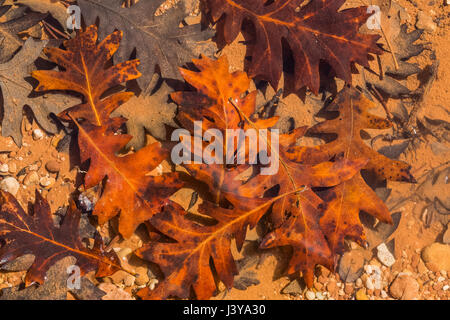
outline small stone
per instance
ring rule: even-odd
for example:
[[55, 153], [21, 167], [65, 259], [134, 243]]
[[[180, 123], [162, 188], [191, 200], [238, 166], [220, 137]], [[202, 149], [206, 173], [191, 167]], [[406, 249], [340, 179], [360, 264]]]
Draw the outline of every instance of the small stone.
[[450, 287], [449, 285], [444, 285], [442, 289], [443, 291], [447, 291]]
[[356, 287], [358, 288], [362, 287], [363, 283], [361, 278], [358, 278], [355, 283]]
[[9, 172], [9, 165], [5, 163], [4, 164], [0, 164], [0, 174], [5, 174]]
[[39, 181], [39, 175], [34, 171], [30, 171], [25, 177], [23, 181], [23, 184], [26, 186], [37, 184]]
[[354, 289], [353, 284], [349, 283], [346, 283], [344, 288], [344, 292], [349, 295], [353, 293], [354, 291]]
[[381, 290], [381, 297], [384, 299], [386, 299], [388, 296], [387, 292], [385, 290]]
[[336, 290], [336, 282], [334, 280], [330, 280], [330, 281], [327, 285], [326, 287], [328, 292], [330, 292], [330, 294], [334, 294]]
[[44, 135], [43, 131], [39, 129], [35, 129], [34, 131], [33, 129], [32, 135], [34, 140], [39, 140], [43, 139]]
[[416, 25], [415, 25], [417, 29], [422, 29], [430, 33], [433, 33], [436, 29], [437, 26], [436, 25], [431, 17], [423, 12], [424, 11], [419, 11], [417, 16], [417, 20]]
[[102, 297], [102, 300], [134, 300], [132, 296], [127, 292], [117, 287], [113, 284], [107, 283], [101, 283], [98, 287], [98, 288], [106, 293], [106, 295]]
[[321, 291], [323, 288], [324, 287], [322, 283], [318, 282], [317, 281], [314, 285], [314, 288], [319, 291]]
[[319, 300], [324, 300], [325, 296], [320, 292], [316, 292], [316, 298]]
[[450, 222], [447, 226], [447, 230], [445, 232], [443, 236], [443, 243], [446, 244], [450, 244]]
[[47, 188], [47, 187], [51, 187], [56, 181], [55, 178], [51, 177], [47, 177], [45, 176], [40, 178], [39, 182], [41, 186]]
[[406, 300], [414, 300], [419, 298], [419, 286], [418, 282], [414, 279], [407, 273], [400, 273], [392, 283], [390, 286], [389, 290], [392, 296], [397, 299]]
[[141, 267], [137, 267], [136, 270], [137, 275], [136, 280], [136, 285], [140, 286], [145, 285], [148, 283], [149, 279], [147, 272], [148, 272], [147, 268]]
[[13, 162], [9, 164], [9, 172], [13, 174], [17, 172], [17, 165]]
[[46, 170], [51, 173], [57, 173], [61, 170], [60, 165], [56, 160], [49, 160], [45, 165]]
[[13, 196], [17, 195], [20, 185], [18, 181], [13, 177], [7, 177], [1, 181], [0, 184], [0, 189], [3, 191], [11, 193]]
[[366, 294], [364, 289], [359, 289], [356, 293], [355, 298], [356, 296], [356, 300], [369, 300], [368, 296]]
[[126, 276], [124, 280], [124, 283], [126, 287], [130, 287], [134, 285], [136, 278], [130, 274]]
[[381, 243], [377, 248], [377, 256], [381, 263], [387, 267], [391, 267], [395, 262], [395, 259], [391, 252], [388, 249], [385, 243]]
[[116, 284], [120, 284], [125, 283], [126, 278], [130, 275], [126, 272], [122, 270], [119, 270], [109, 277], [115, 285]]
[[154, 290], [156, 286], [159, 282], [158, 279], [154, 278], [152, 280], [151, 278], [148, 284], [148, 288], [151, 290]]
[[316, 294], [312, 291], [308, 290], [309, 291], [306, 291], [305, 295], [308, 300], [314, 300], [316, 298]]
[[426, 265], [430, 270], [437, 271], [444, 270], [450, 273], [450, 245], [446, 244], [434, 243], [429, 246], [425, 247], [422, 252], [422, 258]]
[[369, 290], [374, 290], [375, 288], [372, 280], [369, 276], [366, 280], [365, 285], [365, 287]]

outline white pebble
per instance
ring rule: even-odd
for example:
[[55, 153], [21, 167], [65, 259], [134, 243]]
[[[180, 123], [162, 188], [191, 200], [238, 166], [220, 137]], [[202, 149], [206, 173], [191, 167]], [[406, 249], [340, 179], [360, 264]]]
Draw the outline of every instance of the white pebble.
[[44, 136], [44, 135], [43, 131], [39, 129], [35, 129], [34, 131], [33, 129], [32, 135], [34, 140], [41, 140]]
[[316, 298], [319, 300], [324, 300], [325, 297], [324, 296], [321, 292], [317, 292], [316, 294]]
[[6, 164], [1, 164], [0, 167], [0, 173], [8, 173], [9, 169], [9, 168], [8, 164], [4, 163]]
[[375, 288], [371, 278], [369, 276], [366, 280], [365, 287], [369, 290], [375, 290]]
[[443, 286], [442, 290], [443, 288], [443, 291], [447, 291], [450, 287], [449, 285], [444, 285], [446, 286]]
[[14, 196], [16, 195], [18, 191], [20, 186], [18, 181], [15, 178], [11, 177], [7, 177], [0, 182], [0, 189], [6, 192], [8, 192], [12, 194]]
[[437, 282], [442, 282], [446, 279], [444, 277], [440, 276], [439, 278], [438, 276]]
[[42, 187], [49, 187], [53, 185], [56, 181], [55, 178], [51, 177], [41, 177], [39, 182]]
[[308, 290], [305, 295], [308, 300], [314, 300], [316, 298], [316, 294], [312, 291]]
[[385, 290], [381, 290], [381, 297], [384, 299], [386, 299], [388, 296], [387, 292]]
[[377, 248], [377, 256], [381, 263], [383, 263], [385, 266], [390, 267], [395, 263], [395, 259], [391, 252], [388, 249], [385, 243], [381, 243]]

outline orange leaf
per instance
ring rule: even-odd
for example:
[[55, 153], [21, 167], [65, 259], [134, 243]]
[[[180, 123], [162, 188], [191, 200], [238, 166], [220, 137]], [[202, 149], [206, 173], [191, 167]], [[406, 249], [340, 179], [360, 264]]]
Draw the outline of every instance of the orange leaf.
[[[370, 160], [364, 168], [371, 171], [380, 179], [385, 179], [394, 181], [415, 182], [414, 178], [409, 171], [411, 166], [404, 162], [392, 160], [376, 152], [367, 145], [361, 137], [361, 129], [386, 129], [392, 125], [389, 120], [370, 114], [369, 110], [374, 107], [373, 103], [354, 88], [348, 86], [340, 92], [327, 110], [339, 112], [339, 116], [334, 119], [325, 121], [316, 125], [309, 130], [312, 133], [337, 133], [337, 138], [329, 143], [305, 150], [297, 147], [291, 148], [288, 156], [292, 159], [309, 163], [315, 163], [333, 158], [353, 160], [359, 158], [366, 158]], [[359, 219], [359, 212], [362, 210], [374, 216], [381, 221], [387, 223], [392, 222], [389, 210], [383, 202], [365, 182], [360, 173], [351, 179], [331, 189], [325, 191], [322, 195], [327, 204], [325, 212], [321, 219], [320, 224], [329, 242], [331, 250], [336, 253], [342, 253], [344, 249], [343, 244], [344, 238], [348, 237], [363, 245], [365, 241], [362, 224]]]
[[82, 161], [90, 160], [90, 167], [85, 177], [85, 186], [89, 188], [97, 185], [106, 178], [101, 198], [96, 204], [93, 213], [98, 216], [99, 223], [103, 224], [120, 213], [119, 224], [119, 232], [126, 238], [130, 237], [138, 226], [160, 211], [169, 196], [183, 186], [178, 180], [178, 173], [169, 173], [158, 176], [152, 176], [146, 175], [154, 169], [167, 157], [168, 151], [162, 148], [159, 141], [147, 146], [134, 153], [123, 156], [116, 155], [130, 140], [132, 136], [116, 134], [111, 128], [118, 128], [125, 120], [118, 118], [112, 118], [108, 126], [98, 127], [88, 123], [81, 126], [78, 122], [74, 121], [79, 130], [79, 145], [83, 152], [81, 153]]
[[70, 112], [73, 117], [85, 119], [98, 126], [102, 125], [109, 117], [110, 113], [133, 96], [132, 92], [122, 92], [113, 94], [103, 98], [103, 94], [109, 89], [124, 82], [138, 78], [141, 74], [137, 69], [140, 60], [128, 61], [106, 68], [107, 63], [118, 49], [122, 36], [122, 31], [115, 31], [97, 45], [97, 27], [93, 25], [80, 33], [74, 38], [64, 42], [65, 50], [54, 48], [46, 48], [45, 52], [49, 59], [65, 69], [64, 71], [48, 71], [40, 70], [32, 72], [32, 76], [38, 80], [39, 84], [35, 90], [39, 92], [53, 90], [66, 90], [78, 92], [84, 96], [85, 103], [72, 107], [60, 115], [67, 119], [66, 113]]
[[213, 23], [217, 23], [218, 37], [221, 44], [230, 44], [235, 40], [241, 30], [249, 43], [247, 56], [251, 56], [248, 68], [248, 72], [251, 78], [259, 77], [270, 82], [273, 87], [277, 88], [283, 69], [283, 53], [286, 54], [283, 40], [289, 46], [294, 62], [294, 85], [296, 90], [307, 85], [314, 93], [318, 92], [320, 83], [319, 66], [321, 61], [327, 62], [334, 70], [337, 76], [347, 82], [351, 83], [351, 63], [355, 62], [364, 66], [368, 66], [367, 54], [372, 53], [381, 54], [382, 52], [376, 45], [379, 35], [364, 35], [358, 32], [360, 28], [370, 15], [367, 11], [367, 7], [362, 7], [339, 10], [346, 0], [309, 1], [305, 4], [304, 0], [275, 1], [255, 0], [206, 0], [206, 7], [209, 11]]

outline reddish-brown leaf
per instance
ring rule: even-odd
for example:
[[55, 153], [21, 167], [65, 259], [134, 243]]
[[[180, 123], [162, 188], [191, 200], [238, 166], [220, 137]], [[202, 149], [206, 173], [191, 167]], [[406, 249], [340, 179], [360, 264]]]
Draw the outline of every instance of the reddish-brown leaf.
[[103, 224], [120, 213], [119, 222], [119, 232], [126, 238], [130, 237], [138, 226], [159, 212], [170, 196], [182, 186], [177, 173], [169, 173], [158, 176], [151, 176], [147, 175], [159, 165], [162, 161], [168, 157], [168, 150], [162, 147], [158, 141], [124, 157], [115, 155], [132, 139], [129, 135], [115, 133], [113, 128], [118, 128], [125, 121], [121, 118], [112, 118], [100, 128], [87, 122], [83, 126], [73, 119], [79, 130], [78, 136], [82, 162], [90, 159], [90, 166], [84, 180], [86, 188], [93, 187], [104, 181], [104, 186], [101, 197], [95, 206], [93, 213], [98, 216], [99, 223]]
[[[320, 85], [319, 66], [321, 61], [325, 61], [332, 66], [337, 76], [349, 83], [351, 82], [351, 63], [355, 62], [364, 66], [368, 66], [367, 54], [372, 53], [381, 54], [381, 50], [376, 45], [379, 35], [363, 35], [357, 31], [370, 15], [367, 11], [367, 7], [352, 8], [339, 11], [345, 0], [311, 0], [306, 5], [304, 0], [271, 1], [268, 5], [266, 0], [206, 0], [207, 7], [213, 22], [218, 24], [218, 35], [224, 43], [229, 44], [234, 41], [241, 30], [246, 34], [251, 34], [250, 43], [248, 47], [248, 55], [252, 57], [249, 65], [248, 72], [251, 78], [260, 77], [270, 82], [273, 87], [277, 88], [283, 69], [283, 40], [290, 47], [294, 61], [294, 80], [296, 89], [306, 86], [317, 94]], [[250, 24], [244, 22], [250, 20]]]
[[0, 250], [0, 264], [4, 264], [26, 254], [33, 254], [35, 258], [34, 262], [26, 274], [25, 282], [27, 286], [34, 282], [43, 283], [45, 279], [45, 274], [54, 263], [67, 256], [74, 256], [77, 260], [77, 265], [83, 274], [95, 270], [98, 277], [108, 276], [121, 269], [119, 261], [115, 253], [105, 253], [100, 235], [96, 238], [93, 249], [86, 248], [79, 237], [78, 229], [81, 215], [72, 201], [60, 227], [55, 227], [48, 202], [36, 190], [36, 198], [33, 208], [33, 215], [26, 214], [15, 198], [9, 193], [0, 191], [0, 238], [4, 243]]
[[[167, 278], [153, 293], [146, 289], [140, 293], [143, 298], [164, 298], [168, 296], [188, 297], [191, 284], [198, 298], [208, 298], [214, 291], [215, 285], [209, 262], [211, 257], [219, 278], [230, 288], [236, 270], [230, 252], [230, 239], [235, 239], [239, 251], [245, 238], [247, 226], [254, 227], [266, 211], [273, 206], [273, 218], [279, 230], [269, 235], [263, 243], [265, 247], [277, 245], [293, 245], [296, 254], [291, 263], [290, 272], [302, 270], [311, 286], [315, 264], [322, 264], [331, 268], [333, 264], [331, 252], [319, 225], [322, 201], [311, 189], [311, 187], [333, 186], [354, 176], [367, 161], [363, 159], [326, 162], [313, 166], [292, 161], [284, 156], [284, 148], [295, 144], [297, 138], [305, 132], [305, 128], [299, 128], [293, 132], [279, 137], [283, 148], [279, 151], [267, 144], [269, 150], [280, 162], [279, 172], [272, 175], [257, 175], [244, 184], [238, 177], [248, 165], [229, 166], [217, 164], [189, 164], [185, 165], [192, 177], [207, 184], [215, 202], [204, 202], [200, 207], [200, 213], [215, 219], [217, 224], [201, 226], [175, 210], [156, 215], [151, 219], [152, 225], [177, 242], [152, 244], [139, 252], [142, 257], [159, 264]], [[200, 72], [181, 70], [187, 81], [197, 88], [197, 92], [181, 92], [171, 95], [181, 105], [182, 117], [186, 127], [191, 128], [194, 120], [204, 120], [203, 129], [215, 128], [220, 130], [242, 128], [260, 130], [273, 126], [277, 119], [258, 120], [254, 122], [249, 118], [255, 111], [254, 92], [245, 96], [249, 83], [247, 76], [241, 72], [229, 73], [227, 59], [223, 57], [216, 62], [206, 58], [194, 61]], [[267, 194], [267, 190], [279, 187], [277, 194]], [[222, 149], [228, 150], [225, 141]], [[264, 144], [268, 141], [257, 141]]]
[[306, 281], [307, 285], [311, 287], [313, 283], [314, 269], [317, 263], [334, 270], [334, 257], [328, 245], [327, 241], [319, 223], [323, 210], [328, 204], [323, 202], [319, 196], [310, 188], [315, 187], [329, 187], [339, 185], [352, 178], [367, 162], [366, 158], [348, 159], [342, 159], [335, 162], [324, 162], [314, 165], [305, 164], [293, 161], [288, 158], [282, 147], [279, 154], [280, 168], [276, 175], [259, 175], [249, 180], [241, 189], [241, 193], [245, 195], [254, 194], [262, 194], [271, 189], [278, 188], [278, 194], [286, 194], [294, 190], [302, 189], [302, 191], [283, 197], [274, 204], [272, 210], [272, 221], [276, 228], [274, 232], [267, 235], [260, 246], [264, 248], [289, 245], [293, 247], [294, 253], [289, 265], [288, 273], [301, 271]]
[[[364, 169], [371, 171], [380, 179], [385, 179], [394, 181], [415, 182], [415, 180], [409, 171], [411, 166], [404, 162], [392, 160], [378, 153], [369, 147], [361, 137], [361, 129], [386, 129], [392, 125], [389, 120], [370, 114], [369, 110], [374, 107], [373, 103], [354, 88], [348, 87], [341, 91], [327, 110], [339, 112], [339, 116], [334, 119], [325, 121], [316, 125], [310, 129], [310, 133], [337, 133], [337, 138], [329, 143], [308, 149], [293, 147], [287, 155], [292, 159], [308, 163], [316, 163], [333, 158], [354, 160], [360, 158], [370, 159]], [[382, 222], [391, 223], [391, 219], [389, 211], [383, 201], [377, 197], [375, 193], [365, 182], [360, 173], [350, 179], [323, 193], [323, 199], [328, 203], [325, 212], [320, 222], [321, 227], [326, 235], [332, 250], [336, 253], [342, 253], [344, 249], [343, 244], [344, 238], [348, 237], [364, 245], [365, 238], [362, 225], [359, 218], [359, 212], [362, 210], [374, 216]]]
[[72, 107], [61, 114], [65, 119], [68, 111], [74, 118], [83, 118], [98, 126], [102, 125], [109, 117], [110, 113], [133, 96], [131, 92], [121, 92], [103, 97], [104, 93], [109, 89], [124, 82], [138, 78], [141, 74], [137, 69], [140, 60], [126, 61], [110, 67], [105, 67], [118, 48], [122, 37], [122, 31], [116, 31], [97, 44], [97, 27], [93, 25], [80, 33], [74, 38], [64, 42], [65, 50], [57, 48], [46, 48], [45, 53], [51, 61], [64, 68], [64, 71], [49, 71], [39, 70], [32, 73], [33, 77], [38, 80], [39, 84], [35, 90], [39, 92], [51, 90], [66, 90], [78, 92], [84, 96], [85, 103]]

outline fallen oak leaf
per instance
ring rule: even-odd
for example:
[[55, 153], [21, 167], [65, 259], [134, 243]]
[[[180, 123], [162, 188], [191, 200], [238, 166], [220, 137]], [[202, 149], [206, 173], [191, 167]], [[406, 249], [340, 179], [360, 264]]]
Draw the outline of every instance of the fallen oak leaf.
[[[371, 14], [367, 12], [367, 7], [352, 8], [339, 11], [345, 0], [331, 0], [325, 1], [313, 0], [304, 5], [304, 0], [282, 1], [269, 2], [261, 0], [206, 0], [207, 7], [213, 23], [217, 23], [218, 36], [221, 41], [226, 44], [233, 42], [242, 29], [252, 41], [248, 46], [248, 55], [252, 57], [249, 63], [248, 72], [251, 78], [257, 77], [268, 81], [276, 89], [283, 70], [283, 56], [282, 39], [286, 40], [291, 50], [294, 61], [294, 86], [296, 90], [305, 86], [309, 87], [314, 93], [318, 93], [320, 83], [319, 66], [320, 61], [324, 61], [331, 65], [337, 76], [347, 82], [351, 84], [351, 71], [350, 66], [353, 61], [364, 66], [368, 66], [368, 53], [381, 54], [382, 52], [376, 45], [379, 35], [362, 35], [358, 30]], [[249, 20], [251, 27], [243, 22]]]
[[150, 223], [163, 233], [176, 241], [172, 243], [153, 243], [143, 247], [136, 252], [139, 257], [158, 264], [167, 278], [152, 291], [147, 288], [140, 290], [137, 294], [144, 299], [162, 299], [172, 296], [183, 298], [189, 298], [191, 286], [193, 288], [198, 299], [209, 299], [216, 289], [213, 273], [210, 264], [211, 257], [219, 278], [228, 288], [232, 287], [234, 277], [238, 271], [230, 249], [232, 239], [236, 239], [236, 245], [239, 251], [241, 249], [246, 235], [247, 227], [253, 228], [274, 202], [283, 197], [283, 195], [270, 199], [266, 198], [246, 198], [228, 192], [225, 196], [234, 208], [222, 208], [210, 202], [205, 202], [200, 205], [199, 211], [215, 219], [217, 223], [211, 226], [203, 226], [183, 216], [184, 211], [178, 204], [172, 203], [165, 208], [163, 212], [150, 219]]
[[[311, 148], [301, 150], [296, 147], [292, 147], [287, 154], [292, 159], [309, 163], [315, 163], [334, 158], [351, 160], [363, 157], [370, 160], [364, 169], [374, 173], [379, 179], [385, 179], [395, 181], [416, 182], [410, 171], [410, 165], [404, 162], [391, 160], [367, 146], [361, 136], [361, 130], [366, 129], [385, 129], [391, 127], [391, 122], [386, 119], [370, 114], [369, 110], [374, 107], [374, 103], [365, 97], [353, 87], [345, 87], [336, 97], [333, 103], [328, 106], [327, 110], [332, 112], [339, 111], [339, 116], [333, 119], [322, 122], [312, 127], [309, 132], [314, 134], [325, 133], [337, 133], [337, 138], [329, 143]], [[365, 246], [365, 240], [363, 227], [359, 218], [360, 209], [364, 211], [385, 223], [393, 223], [388, 209], [384, 203], [366, 183], [359, 172], [353, 178], [319, 194], [327, 204], [325, 212], [320, 221], [321, 227], [324, 231], [333, 252], [338, 254], [344, 252], [343, 239], [347, 237]]]
[[200, 24], [178, 27], [187, 14], [181, 2], [160, 16], [155, 16], [155, 12], [165, 0], [140, 1], [129, 8], [122, 7], [123, 0], [79, 0], [78, 5], [87, 24], [94, 24], [98, 16], [102, 27], [100, 35], [103, 36], [117, 29], [125, 32], [125, 39], [115, 58], [121, 61], [127, 60], [136, 48], [137, 56], [142, 62], [141, 68], [143, 76], [137, 80], [145, 94], [154, 88], [148, 88], [157, 65], [163, 78], [179, 79], [178, 67], [198, 56], [194, 49], [197, 44], [212, 37], [214, 33], [210, 28], [203, 30]]
[[32, 90], [32, 85], [26, 81], [33, 67], [33, 63], [39, 56], [46, 45], [47, 41], [34, 40], [33, 38], [27, 39], [22, 48], [10, 61], [0, 65], [0, 87], [2, 90], [4, 116], [2, 122], [2, 136], [11, 136], [17, 145], [21, 147], [22, 141], [21, 127], [23, 116], [23, 108], [25, 104], [30, 108], [37, 121], [44, 130], [50, 133], [56, 133], [58, 129], [55, 123], [50, 120], [49, 115], [52, 113], [58, 113], [68, 108], [71, 103], [77, 103], [77, 99], [69, 96], [65, 96], [61, 94], [49, 94], [45, 96], [29, 97]]
[[25, 254], [33, 254], [36, 258], [27, 272], [25, 279], [26, 287], [34, 282], [42, 284], [45, 280], [45, 274], [54, 263], [67, 256], [74, 256], [77, 260], [77, 265], [80, 269], [82, 275], [95, 269], [97, 278], [107, 276], [121, 269], [120, 262], [114, 252], [105, 254], [102, 241], [99, 236], [95, 239], [95, 243], [92, 249], [86, 248], [79, 237], [78, 228], [81, 214], [76, 208], [73, 200], [60, 228], [55, 227], [48, 202], [42, 196], [36, 189], [35, 200], [33, 207], [33, 215], [27, 214], [13, 196], [6, 192], [0, 190], [0, 238], [4, 243], [0, 249], [0, 263], [5, 264]]
[[134, 153], [119, 157], [115, 154], [125, 147], [132, 137], [128, 135], [115, 133], [113, 128], [119, 128], [124, 122], [124, 118], [112, 118], [100, 128], [87, 122], [81, 125], [75, 118], [71, 118], [78, 128], [78, 141], [81, 151], [81, 162], [90, 161], [90, 166], [84, 178], [85, 187], [90, 188], [99, 184], [106, 178], [101, 196], [94, 208], [93, 214], [98, 216], [99, 224], [103, 224], [120, 213], [119, 222], [119, 232], [124, 238], [129, 238], [140, 224], [146, 221], [154, 215], [159, 212], [170, 196], [183, 186], [178, 179], [178, 173], [168, 173], [158, 176], [152, 176], [146, 175], [156, 168], [162, 161], [168, 157], [168, 150], [162, 148], [159, 142], [151, 144]]
[[[222, 204], [224, 195], [238, 191], [240, 195], [249, 199], [262, 197], [271, 189], [279, 187], [278, 194], [285, 194], [302, 187], [304, 191], [282, 197], [272, 205], [272, 221], [276, 227], [282, 228], [281, 234], [288, 234], [290, 244], [297, 246], [294, 250], [305, 251], [306, 255], [301, 256], [302, 264], [292, 260], [292, 270], [301, 267], [310, 286], [315, 265], [320, 263], [332, 268], [333, 260], [325, 238], [319, 227], [319, 220], [321, 213], [322, 200], [312, 191], [310, 187], [329, 187], [351, 178], [366, 164], [367, 160], [361, 159], [351, 161], [325, 162], [314, 166], [291, 161], [284, 154], [284, 149], [295, 144], [296, 140], [305, 132], [307, 128], [298, 128], [292, 132], [280, 136], [281, 152], [273, 149], [269, 139], [258, 142], [266, 145], [267, 150], [275, 154], [276, 161], [280, 162], [280, 169], [271, 175], [256, 175], [244, 184], [235, 178], [247, 167], [241, 165], [236, 168], [230, 169], [225, 165], [206, 164], [208, 165], [190, 164], [184, 165], [192, 177], [207, 184], [216, 204]], [[227, 60], [225, 56], [216, 61], [204, 57], [193, 61], [199, 72], [181, 69], [182, 76], [198, 91], [192, 92], [178, 92], [171, 95], [174, 101], [180, 104], [180, 114], [183, 126], [190, 128], [194, 120], [203, 120], [204, 129], [219, 129], [227, 135], [226, 129], [251, 128], [258, 132], [274, 125], [278, 119], [274, 118], [253, 121], [249, 118], [255, 111], [255, 91], [243, 97], [248, 88], [250, 80], [244, 72], [229, 73]], [[294, 216], [289, 223], [285, 223], [286, 217], [290, 215]], [[225, 141], [223, 147], [225, 155], [229, 147]], [[297, 230], [295, 234], [291, 227]]]
[[46, 0], [19, 0], [15, 3], [29, 7], [31, 10], [42, 13], [51, 13], [52, 17], [56, 19], [65, 30], [67, 27], [67, 21], [70, 15], [68, 14], [67, 9], [60, 1]]
[[[40, 13], [32, 12], [30, 13], [21, 15], [21, 16], [10, 20], [5, 22], [0, 23], [0, 42], [2, 45], [0, 49], [0, 63], [3, 63], [9, 60], [19, 48], [23, 45], [23, 41], [19, 38], [17, 34], [28, 29], [36, 24], [47, 16], [47, 13]], [[5, 2], [5, 0], [0, 0], [0, 17], [4, 16], [10, 9], [12, 5], [3, 5]]]
[[165, 125], [176, 127], [178, 126], [174, 121], [176, 110], [176, 105], [172, 103], [168, 102], [170, 89], [164, 81], [157, 91], [151, 95], [146, 95], [134, 96], [128, 101], [122, 105], [111, 114], [112, 117], [117, 116], [121, 116], [127, 119], [126, 125], [128, 134], [134, 137], [128, 144], [126, 148], [132, 148], [138, 150], [146, 145], [146, 130], [155, 138], [162, 140], [166, 140], [166, 129]]
[[[418, 64], [407, 62], [413, 57], [420, 55], [425, 48], [423, 44], [414, 43], [421, 38], [423, 31], [418, 29], [408, 32], [406, 23], [402, 23], [403, 17], [408, 12], [394, 1], [388, 1], [382, 0], [372, 4], [381, 6], [381, 23], [385, 37], [381, 38], [381, 41], [389, 52], [380, 56], [380, 60], [370, 63], [372, 70], [367, 70], [361, 69], [363, 87], [373, 87], [390, 98], [397, 99], [411, 95], [411, 91], [406, 85], [405, 79], [422, 71]], [[379, 30], [370, 30], [370, 33], [381, 31]]]
[[57, 48], [46, 48], [45, 53], [51, 61], [63, 67], [64, 71], [54, 71], [40, 70], [32, 72], [32, 76], [40, 82], [35, 92], [42, 92], [52, 90], [66, 90], [78, 92], [84, 96], [86, 102], [70, 108], [60, 115], [63, 119], [70, 120], [67, 116], [68, 111], [75, 118], [83, 118], [98, 126], [107, 121], [112, 111], [132, 97], [134, 93], [128, 92], [120, 92], [103, 97], [104, 93], [109, 89], [124, 82], [135, 79], [141, 75], [137, 69], [139, 60], [126, 61], [108, 68], [104, 67], [119, 47], [122, 36], [122, 31], [115, 31], [97, 45], [97, 26], [93, 25], [81, 32], [73, 39], [64, 41], [65, 50]]

